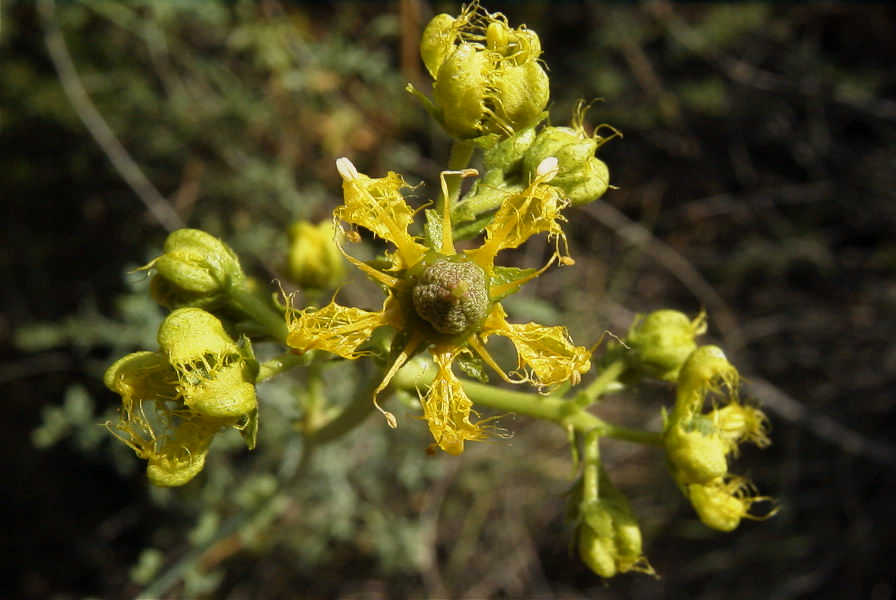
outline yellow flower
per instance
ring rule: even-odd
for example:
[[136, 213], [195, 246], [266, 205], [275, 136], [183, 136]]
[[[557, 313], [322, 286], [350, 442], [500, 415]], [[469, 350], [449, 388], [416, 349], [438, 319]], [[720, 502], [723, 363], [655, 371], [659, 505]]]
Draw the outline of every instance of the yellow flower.
[[287, 257], [286, 270], [290, 279], [304, 289], [318, 290], [335, 287], [342, 281], [345, 269], [343, 259], [333, 241], [333, 223], [329, 220], [316, 224], [301, 219], [289, 228], [289, 248]]
[[232, 340], [216, 317], [200, 309], [190, 307], [176, 309], [163, 321], [158, 334], [160, 350], [132, 353], [116, 361], [105, 373], [104, 384], [122, 397], [118, 422], [105, 424], [111, 433], [134, 450], [138, 458], [147, 460], [147, 477], [152, 484], [165, 487], [184, 485], [202, 471], [211, 444], [216, 435], [228, 428], [239, 429], [250, 449], [254, 447], [257, 424], [257, 404], [253, 382], [257, 369], [251, 350]]
[[[470, 419], [477, 416], [451, 365], [461, 353], [473, 354], [511, 383], [527, 382], [542, 388], [569, 381], [575, 384], [590, 367], [590, 350], [573, 344], [565, 328], [508, 323], [500, 300], [545, 270], [522, 270], [494, 266], [495, 257], [501, 250], [518, 247], [534, 234], [545, 233], [558, 244], [555, 256], [566, 265], [573, 261], [559, 252], [565, 248], [560, 211], [567, 204], [559, 191], [548, 183], [556, 173], [556, 160], [547, 160], [528, 187], [508, 197], [485, 231], [485, 240], [479, 248], [458, 252], [455, 248], [444, 180], [445, 212], [441, 215], [427, 210], [428, 240], [420, 239], [407, 232], [417, 213], [406, 202], [400, 190], [408, 186], [400, 175], [391, 172], [382, 178], [371, 178], [358, 172], [348, 158], [339, 158], [336, 166], [343, 178], [344, 204], [334, 211], [335, 223], [345, 222], [353, 227], [344, 234], [349, 241], [360, 239], [355, 227], [363, 227], [391, 245], [384, 268], [369, 265], [344, 252], [347, 259], [385, 289], [387, 295], [381, 310], [373, 312], [339, 305], [334, 301], [322, 308], [288, 312], [288, 345], [298, 353], [321, 349], [351, 360], [366, 355], [363, 345], [378, 327], [391, 326], [402, 345], [374, 395], [374, 401], [409, 357], [428, 349], [438, 369], [434, 380], [422, 398], [423, 412], [437, 445], [448, 454], [461, 454], [466, 440], [483, 440], [494, 427]], [[515, 345], [519, 364], [508, 375], [484, 348], [491, 335], [503, 335]], [[393, 428], [398, 424], [394, 416], [378, 406]], [[449, 174], [468, 176], [477, 174], [473, 169]]]
[[777, 511], [777, 506], [761, 517], [749, 513], [753, 503], [772, 500], [763, 496], [757, 496], [753, 485], [746, 478], [735, 476], [717, 478], [705, 484], [691, 484], [686, 487], [690, 500], [702, 522], [710, 528], [725, 532], [731, 531], [737, 527], [743, 518], [761, 520], [773, 516]]

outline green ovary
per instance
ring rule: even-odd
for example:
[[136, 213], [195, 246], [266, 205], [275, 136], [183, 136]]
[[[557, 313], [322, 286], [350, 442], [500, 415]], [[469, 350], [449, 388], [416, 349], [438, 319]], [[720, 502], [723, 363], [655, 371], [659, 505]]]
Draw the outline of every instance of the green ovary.
[[489, 298], [487, 278], [482, 268], [471, 262], [446, 260], [439, 260], [428, 267], [420, 276], [413, 289], [412, 295], [414, 307], [418, 315], [440, 333], [448, 335], [458, 335], [469, 331], [480, 324], [487, 314], [489, 306]]

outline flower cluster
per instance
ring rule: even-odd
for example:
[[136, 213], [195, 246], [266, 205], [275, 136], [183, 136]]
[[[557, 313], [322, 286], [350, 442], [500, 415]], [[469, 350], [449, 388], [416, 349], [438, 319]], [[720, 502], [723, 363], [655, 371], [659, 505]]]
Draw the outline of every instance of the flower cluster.
[[201, 309], [189, 307], [175, 310], [162, 323], [158, 336], [160, 350], [132, 353], [118, 360], [106, 372], [104, 381], [107, 387], [121, 395], [122, 401], [118, 423], [106, 425], [114, 435], [133, 449], [139, 458], [148, 460], [147, 474], [151, 484], [166, 487], [183, 485], [201, 471], [214, 436], [229, 428], [237, 429], [243, 434], [249, 447], [253, 447], [257, 422], [257, 409], [254, 383], [257, 366], [249, 346], [244, 342], [236, 342], [226, 333], [219, 319]]
[[410, 90], [420, 97], [430, 113], [453, 138], [475, 140], [485, 147], [541, 119], [549, 98], [549, 79], [539, 60], [541, 46], [538, 34], [524, 27], [510, 28], [503, 14], [485, 11], [474, 1], [456, 18], [446, 14], [436, 15], [425, 28], [421, 43], [421, 57], [433, 80], [433, 102], [410, 86]]
[[[749, 441], [763, 448], [770, 443], [767, 434], [768, 420], [760, 409], [742, 403], [737, 396], [739, 374], [718, 346], [707, 345], [694, 349], [681, 366], [678, 375], [675, 407], [664, 419], [664, 440], [669, 467], [674, 478], [691, 502], [704, 524], [714, 529], [728, 531], [737, 527], [742, 518], [760, 518], [749, 513], [752, 504], [769, 498], [757, 496], [751, 483], [743, 477], [728, 474], [728, 457], [736, 456], [739, 444]], [[703, 413], [708, 398], [710, 409]]]
[[[535, 234], [546, 233], [559, 242], [566, 239], [559, 224], [566, 200], [549, 182], [556, 173], [556, 161], [547, 161], [527, 188], [507, 198], [486, 229], [481, 247], [460, 252], [455, 249], [449, 211], [426, 211], [428, 238], [420, 239], [407, 232], [416, 215], [400, 191], [407, 186], [399, 175], [391, 172], [382, 178], [371, 178], [358, 172], [349, 160], [341, 157], [336, 165], [343, 178], [344, 204], [333, 213], [336, 222], [367, 229], [393, 246], [386, 256], [386, 266], [367, 264], [345, 253], [346, 258], [387, 291], [382, 310], [372, 312], [333, 303], [322, 308], [288, 312], [289, 344], [297, 354], [320, 349], [351, 360], [366, 354], [363, 345], [379, 327], [391, 326], [399, 342], [386, 375], [374, 394], [374, 402], [401, 366], [413, 355], [428, 349], [438, 371], [421, 400], [425, 419], [438, 447], [450, 454], [461, 454], [466, 440], [482, 440], [493, 427], [484, 426], [487, 421], [474, 421], [476, 413], [451, 365], [460, 358], [468, 365], [474, 358], [495, 370], [505, 381], [547, 387], [568, 381], [576, 383], [590, 367], [590, 350], [573, 345], [565, 328], [509, 323], [499, 301], [541, 272], [495, 266], [496, 255], [502, 250], [518, 247]], [[485, 344], [491, 335], [506, 336], [514, 345], [518, 355], [518, 367], [507, 374], [488, 353]], [[345, 234], [348, 241], [360, 238], [353, 228]], [[397, 423], [393, 414], [382, 411], [392, 427]], [[470, 169], [462, 175], [476, 174]]]
[[[607, 578], [630, 571], [655, 573], [643, 553], [641, 531], [628, 500], [613, 485], [600, 460], [600, 439], [611, 438], [663, 447], [671, 474], [706, 526], [728, 532], [751, 515], [752, 505], [764, 500], [746, 478], [729, 473], [729, 462], [744, 442], [768, 445], [768, 421], [762, 411], [738, 398], [739, 373], [718, 347], [696, 343], [707, 327], [704, 313], [692, 318], [670, 309], [636, 317], [627, 336], [605, 352], [597, 377], [563, 398], [591, 368], [593, 348], [575, 345], [565, 327], [510, 322], [501, 301], [556, 263], [572, 266], [565, 235], [563, 209], [595, 201], [610, 188], [608, 166], [595, 155], [600, 145], [619, 133], [605, 125], [587, 135], [584, 125], [585, 104], [579, 103], [569, 128], [546, 125], [549, 81], [540, 59], [540, 38], [526, 27], [511, 28], [503, 14], [484, 11], [475, 0], [456, 17], [438, 14], [425, 28], [420, 56], [433, 79], [432, 100], [411, 88], [455, 142], [434, 207], [408, 204], [405, 179], [393, 171], [378, 179], [362, 173], [345, 157], [335, 161], [342, 180], [343, 202], [323, 224], [300, 222], [290, 228], [284, 275], [299, 287], [309, 306], [297, 307], [297, 294], [286, 295], [285, 304], [261, 292], [243, 272], [236, 254], [219, 239], [193, 228], [170, 233], [162, 255], [143, 268], [154, 271], [149, 293], [171, 312], [159, 327], [157, 351], [134, 352], [115, 362], [105, 373], [105, 385], [122, 397], [118, 421], [105, 426], [147, 463], [147, 475], [153, 485], [177, 487], [201, 472], [214, 437], [232, 428], [240, 432], [251, 450], [259, 426], [255, 384], [294, 367], [316, 365], [305, 372], [309, 388], [320, 383], [320, 369], [334, 355], [350, 361], [370, 356], [380, 362], [383, 372], [370, 399], [394, 429], [399, 420], [378, 403], [389, 385], [418, 392], [421, 413], [434, 440], [427, 451], [461, 455], [467, 442], [507, 434], [493, 422], [497, 417], [481, 418], [473, 404], [554, 422], [568, 430], [581, 477], [570, 498], [580, 558], [597, 574]], [[663, 431], [642, 431], [609, 424], [588, 409], [605, 395], [648, 377], [675, 385], [675, 407], [663, 413]], [[298, 407], [304, 422], [296, 429], [318, 442], [336, 438], [361, 422], [357, 406], [370, 407], [365, 393], [321, 425], [323, 394]], [[343, 280], [345, 260], [379, 285], [385, 296], [378, 311], [316, 300]], [[551, 257], [537, 269], [496, 265], [500, 252], [517, 248], [539, 234], [553, 244]], [[369, 233], [387, 246], [383, 255], [365, 263], [346, 248]], [[491, 336], [506, 337], [515, 352], [515, 363], [504, 368], [488, 349]], [[249, 338], [280, 343], [282, 353], [258, 365]], [[485, 385], [488, 369], [510, 384], [531, 384], [531, 393]], [[484, 175], [465, 166], [480, 150]], [[455, 245], [474, 237], [481, 240], [477, 247]], [[475, 177], [464, 195], [462, 180]]]

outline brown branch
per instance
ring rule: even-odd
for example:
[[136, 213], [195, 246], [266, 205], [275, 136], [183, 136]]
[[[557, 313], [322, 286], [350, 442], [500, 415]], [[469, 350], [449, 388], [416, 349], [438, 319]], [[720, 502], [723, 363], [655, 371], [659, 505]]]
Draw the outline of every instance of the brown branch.
[[159, 224], [170, 232], [184, 227], [185, 223], [146, 176], [121, 143], [111, 128], [93, 103], [78, 74], [62, 33], [55, 19], [55, 0], [39, 0], [38, 7], [43, 23], [46, 46], [64, 91], [76, 113], [89, 132], [121, 176], [143, 203]]

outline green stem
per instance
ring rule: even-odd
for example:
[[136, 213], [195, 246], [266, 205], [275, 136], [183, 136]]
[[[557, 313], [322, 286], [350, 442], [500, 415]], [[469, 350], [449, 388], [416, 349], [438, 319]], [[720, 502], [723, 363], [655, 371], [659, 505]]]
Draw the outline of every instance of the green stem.
[[284, 316], [259, 298], [242, 287], [234, 286], [229, 290], [229, 301], [232, 306], [245, 314], [262, 327], [270, 335], [282, 343], [286, 343], [288, 330]]
[[287, 351], [278, 356], [270, 359], [259, 365], [259, 372], [256, 378], [256, 383], [259, 383], [288, 370], [300, 365], [304, 365], [310, 363], [312, 358], [312, 353], [307, 353], [300, 355]]
[[472, 381], [463, 381], [463, 388], [474, 403], [480, 406], [486, 406], [501, 411], [511, 412], [553, 422], [566, 428], [571, 428], [581, 433], [594, 432], [599, 436], [656, 446], [662, 446], [662, 435], [659, 433], [626, 428], [611, 424], [584, 410], [575, 403], [570, 401], [551, 397], [545, 397], [538, 394], [508, 390]]
[[458, 221], [471, 221], [482, 215], [490, 213], [498, 209], [507, 197], [523, 190], [523, 186], [515, 184], [505, 186], [503, 178], [494, 177], [492, 171], [488, 174], [497, 180], [493, 183], [486, 180], [484, 185], [480, 183], [475, 194], [466, 196], [463, 202], [458, 208]]
[[[450, 153], [447, 171], [460, 171], [466, 168], [469, 164], [472, 158], [475, 148], [473, 144], [459, 139], [455, 139]], [[447, 200], [449, 204], [449, 212], [457, 203], [459, 196], [460, 186], [462, 179], [460, 175], [447, 175], [445, 179], [448, 195], [447, 199], [439, 197], [436, 208], [441, 214], [445, 207], [441, 204]]]
[[[567, 430], [572, 430], [584, 434], [591, 432], [600, 437], [605, 437], [654, 446], [662, 446], [662, 433], [626, 428], [611, 424], [584, 410], [584, 408], [575, 402], [555, 397], [506, 389], [467, 380], [462, 382], [463, 389], [477, 406], [485, 406], [496, 410], [523, 415], [555, 423]], [[424, 362], [411, 360], [395, 376], [392, 381], [395, 386], [411, 391], [424, 387], [432, 380], [432, 372], [427, 373], [427, 367]]]
[[361, 424], [370, 413], [374, 411], [373, 393], [379, 379], [369, 378], [368, 382], [360, 391], [356, 392], [352, 401], [335, 417], [315, 430], [307, 432], [306, 439], [309, 445], [316, 446], [339, 438]]
[[583, 445], [583, 465], [582, 498], [583, 503], [596, 503], [599, 498], [599, 476], [600, 462], [599, 435], [593, 430], [584, 434]]
[[616, 384], [620, 375], [625, 371], [626, 365], [626, 361], [619, 359], [612, 362], [604, 368], [598, 376], [589, 384], [585, 388], [581, 393], [581, 397], [587, 398], [588, 404], [592, 404], [596, 402]]

